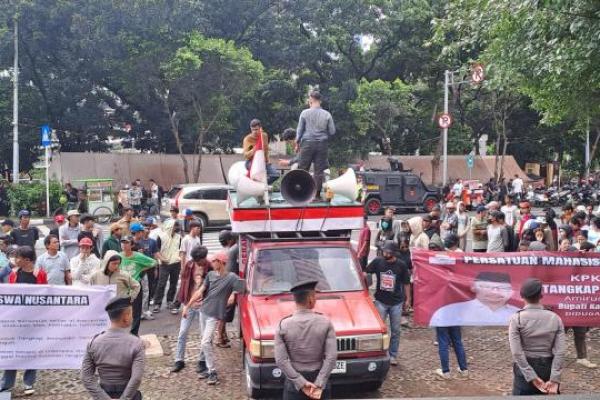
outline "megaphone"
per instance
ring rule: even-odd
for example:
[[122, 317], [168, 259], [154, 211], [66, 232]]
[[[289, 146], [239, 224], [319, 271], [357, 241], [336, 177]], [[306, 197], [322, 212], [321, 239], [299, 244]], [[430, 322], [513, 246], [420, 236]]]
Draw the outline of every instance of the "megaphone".
[[238, 176], [236, 189], [237, 193], [237, 202], [238, 206], [243, 202], [250, 198], [261, 198], [264, 194], [267, 189], [267, 187], [265, 183], [255, 181], [249, 178], [245, 175]]
[[316, 184], [312, 176], [307, 171], [298, 169], [288, 172], [282, 179], [280, 187], [282, 197], [289, 203], [295, 206], [303, 206], [311, 202], [315, 195], [316, 191]]
[[238, 161], [233, 164], [230, 168], [228, 172], [228, 184], [235, 188], [237, 187], [238, 181], [241, 176], [245, 176], [247, 174], [246, 163], [245, 161]]
[[357, 185], [357, 181], [355, 173], [352, 168], [348, 168], [346, 172], [338, 178], [325, 182], [324, 187], [328, 190], [332, 191], [333, 193], [344, 197], [352, 201], [355, 201], [358, 195]]

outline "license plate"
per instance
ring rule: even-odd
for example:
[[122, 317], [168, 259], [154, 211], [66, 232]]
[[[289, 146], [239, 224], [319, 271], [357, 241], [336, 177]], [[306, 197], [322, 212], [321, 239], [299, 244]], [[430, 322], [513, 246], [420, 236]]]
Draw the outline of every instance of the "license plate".
[[333, 369], [331, 373], [334, 374], [345, 374], [346, 372], [346, 361], [336, 361], [336, 365], [335, 369]]

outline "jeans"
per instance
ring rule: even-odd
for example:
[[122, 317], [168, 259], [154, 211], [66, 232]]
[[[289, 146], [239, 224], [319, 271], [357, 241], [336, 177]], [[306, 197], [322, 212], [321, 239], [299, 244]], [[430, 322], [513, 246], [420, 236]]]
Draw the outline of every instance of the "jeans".
[[402, 303], [394, 305], [387, 305], [375, 300], [374, 303], [377, 310], [382, 320], [385, 322], [389, 314], [390, 321], [391, 338], [390, 343], [389, 354], [391, 358], [396, 358], [398, 354], [399, 343], [400, 337], [401, 321], [403, 305]]
[[575, 346], [577, 357], [577, 359], [586, 359], [587, 355], [586, 336], [588, 329], [587, 327], [573, 327], [574, 339]]
[[[271, 163], [266, 163], [266, 167], [267, 181], [268, 184], [272, 184], [275, 181], [280, 177], [280, 174]], [[251, 166], [251, 161], [247, 160], [245, 164], [246, 169], [249, 170]]]
[[[17, 370], [5, 370], [3, 375], [1, 384], [0, 389], [11, 389], [15, 384]], [[23, 381], [26, 386], [33, 386], [35, 383], [37, 370], [25, 370], [23, 378]]]
[[436, 327], [436, 332], [438, 344], [438, 349], [442, 370], [445, 373], [450, 372], [449, 361], [449, 346], [451, 342], [454, 349], [460, 370], [464, 371], [468, 370], [466, 354], [462, 343], [461, 332], [461, 328], [457, 326], [452, 327]]
[[[199, 309], [194, 309], [190, 308], [188, 311], [188, 317], [181, 319], [179, 332], [176, 353], [175, 357], [175, 361], [184, 361], [188, 333], [193, 323], [195, 318], [198, 318], [199, 326], [199, 331], [202, 336], [204, 330], [203, 328], [201, 314]], [[199, 361], [204, 361], [205, 359], [203, 351], [201, 349], [200, 354]]]
[[160, 306], [162, 303], [167, 282], [169, 280], [169, 288], [167, 294], [167, 302], [172, 303], [175, 297], [177, 286], [178, 281], [181, 267], [179, 262], [171, 264], [164, 264], [159, 267], [159, 274], [158, 283], [155, 294], [154, 300], [154, 304]]
[[133, 318], [131, 330], [131, 334], [138, 336], [139, 329], [141, 321], [142, 307], [143, 295], [142, 291], [140, 291], [134, 301], [132, 305], [133, 311]]
[[316, 185], [316, 197], [320, 197], [320, 195], [324, 179], [324, 170], [329, 167], [328, 158], [328, 143], [327, 139], [322, 141], [302, 141], [300, 145], [300, 151], [298, 164], [298, 168], [308, 171], [312, 162], [313, 166], [314, 172], [314, 177]]
[[201, 341], [201, 350], [204, 355], [208, 372], [211, 373], [216, 371], [215, 362], [215, 358], [212, 346], [212, 341], [216, 328], [218, 321], [218, 319], [207, 315], [203, 313], [200, 313], [201, 326], [203, 327], [203, 331]]

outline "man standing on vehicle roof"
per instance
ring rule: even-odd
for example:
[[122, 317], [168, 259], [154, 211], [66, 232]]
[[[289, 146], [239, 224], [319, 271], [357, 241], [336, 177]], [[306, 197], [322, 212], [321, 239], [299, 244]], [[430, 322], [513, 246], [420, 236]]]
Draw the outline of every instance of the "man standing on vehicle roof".
[[243, 145], [243, 153], [246, 160], [246, 167], [249, 171], [256, 150], [255, 148], [260, 134], [262, 134], [262, 146], [264, 154], [267, 174], [269, 185], [279, 178], [279, 174], [270, 162], [269, 157], [269, 147], [268, 149], [269, 138], [267, 133], [263, 131], [261, 121], [257, 119], [251, 119], [250, 126], [251, 132], [244, 137], [242, 147]]
[[299, 150], [299, 157], [298, 168], [308, 171], [312, 162], [314, 169], [314, 176], [317, 188], [315, 197], [316, 201], [321, 199], [320, 195], [324, 179], [324, 170], [328, 168], [328, 142], [329, 138], [335, 135], [335, 127], [333, 119], [329, 112], [321, 108], [321, 96], [320, 92], [314, 90], [310, 92], [308, 102], [309, 108], [302, 111], [300, 115], [297, 131], [296, 140], [296, 150]]
[[298, 281], [291, 289], [296, 305], [296, 310], [294, 314], [284, 318], [280, 322], [275, 335], [275, 360], [278, 367], [283, 371], [285, 378], [283, 400], [304, 399], [329, 399], [331, 390], [328, 383], [329, 377], [336, 364], [337, 356], [337, 347], [335, 331], [330, 320], [321, 314], [313, 311], [316, 304], [316, 295], [315, 288], [319, 281], [313, 280]]

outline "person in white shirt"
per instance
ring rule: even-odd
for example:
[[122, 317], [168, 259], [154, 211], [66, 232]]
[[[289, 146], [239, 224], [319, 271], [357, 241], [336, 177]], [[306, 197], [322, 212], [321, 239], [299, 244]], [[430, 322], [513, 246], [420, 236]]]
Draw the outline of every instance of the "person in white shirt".
[[511, 315], [520, 309], [507, 303], [512, 296], [514, 291], [512, 287], [510, 276], [506, 273], [486, 271], [479, 273], [476, 277], [471, 287], [472, 292], [475, 293], [475, 298], [471, 300], [454, 303], [443, 306], [434, 313], [430, 321], [429, 325], [433, 327], [438, 326], [507, 326]]
[[487, 228], [488, 243], [487, 244], [487, 252], [503, 252], [507, 250], [510, 244], [507, 230], [504, 223], [505, 215], [500, 211], [491, 211], [488, 218], [490, 223]]
[[505, 223], [506, 225], [514, 228], [517, 220], [518, 207], [513, 203], [513, 196], [507, 194], [505, 197], [505, 205], [502, 206], [500, 210], [504, 213], [505, 219]]
[[101, 262], [92, 251], [93, 243], [91, 239], [84, 237], [79, 242], [80, 254], [70, 259], [70, 265], [72, 280], [74, 286], [86, 286], [91, 284], [90, 281], [92, 274], [100, 269]]
[[452, 188], [452, 191], [455, 198], [457, 197], [460, 198], [462, 193], [463, 188], [463, 184], [461, 179], [457, 179], [455, 183]]
[[520, 200], [522, 196], [523, 184], [524, 184], [522, 179], [516, 174], [515, 173], [515, 177], [512, 182], [512, 186], [513, 194]]

